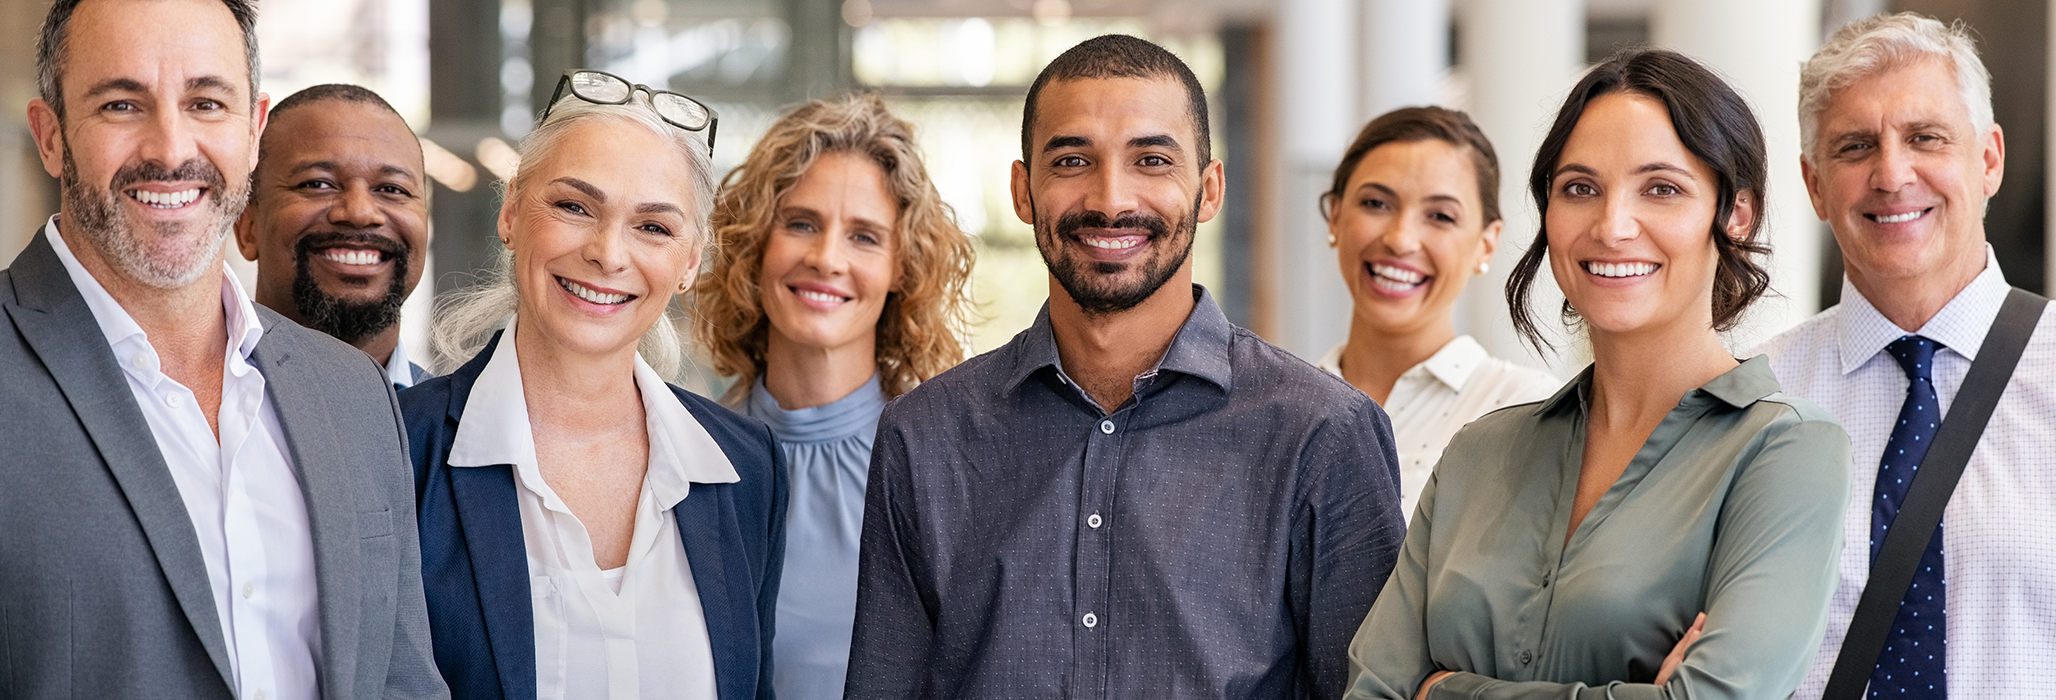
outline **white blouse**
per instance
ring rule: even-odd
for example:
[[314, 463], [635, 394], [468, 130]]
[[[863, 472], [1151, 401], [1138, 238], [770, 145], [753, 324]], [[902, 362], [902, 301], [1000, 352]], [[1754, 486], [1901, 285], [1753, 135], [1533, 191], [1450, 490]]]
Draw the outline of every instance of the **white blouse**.
[[[1401, 374], [1383, 407], [1391, 419], [1400, 464], [1402, 512], [1410, 520], [1421, 492], [1452, 436], [1465, 424], [1502, 407], [1550, 398], [1563, 384], [1550, 374], [1492, 357], [1473, 337], [1465, 335], [1456, 337], [1427, 360]], [[1341, 378], [1340, 361], [1345, 344], [1334, 347], [1318, 362], [1321, 368]]]
[[514, 464], [533, 604], [538, 699], [659, 697], [713, 700], [716, 696], [713, 656], [700, 600], [672, 511], [688, 495], [691, 483], [733, 483], [740, 479], [716, 442], [671, 393], [665, 382], [638, 356], [634, 372], [649, 430], [649, 463], [636, 509], [627, 566], [604, 572], [597, 567], [587, 529], [541, 477], [513, 340], [516, 327], [511, 322], [475, 384], [449, 454], [452, 467]]

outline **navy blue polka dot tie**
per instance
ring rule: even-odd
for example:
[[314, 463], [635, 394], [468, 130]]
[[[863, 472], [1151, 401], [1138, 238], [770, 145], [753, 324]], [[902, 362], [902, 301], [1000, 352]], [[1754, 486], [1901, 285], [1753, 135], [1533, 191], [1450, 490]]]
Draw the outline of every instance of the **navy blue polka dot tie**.
[[[1945, 590], [1942, 528], [1936, 527], [1895, 617], [1869, 684], [1870, 698], [1944, 698], [1946, 694]], [[1908, 335], [1886, 346], [1909, 377], [1909, 391], [1884, 451], [1876, 481], [1869, 552], [1874, 561], [1942, 419], [1937, 392], [1931, 379], [1933, 358], [1940, 344], [1923, 337]]]

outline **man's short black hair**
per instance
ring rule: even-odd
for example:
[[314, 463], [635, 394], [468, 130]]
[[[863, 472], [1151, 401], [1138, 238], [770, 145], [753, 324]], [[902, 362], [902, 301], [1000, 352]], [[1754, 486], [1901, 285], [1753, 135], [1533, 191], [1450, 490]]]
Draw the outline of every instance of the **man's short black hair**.
[[[403, 126], [406, 120], [385, 99], [370, 89], [350, 84], [322, 84], [303, 89], [274, 104], [269, 114], [274, 121], [280, 114], [307, 106], [332, 101], [370, 105], [382, 111], [401, 119]], [[267, 154], [271, 139], [281, 131], [267, 127], [259, 141], [257, 170], [261, 170], [268, 159]], [[252, 187], [250, 192], [251, 202], [255, 202], [261, 191], [259, 187]]]
[[1202, 170], [1211, 160], [1209, 113], [1204, 89], [1193, 71], [1178, 57], [1157, 44], [1133, 36], [1110, 34], [1086, 40], [1066, 51], [1046, 66], [1027, 91], [1021, 135], [1023, 164], [1033, 165], [1032, 133], [1037, 117], [1037, 104], [1040, 91], [1050, 82], [1074, 80], [1124, 78], [1175, 80], [1185, 86], [1188, 96], [1188, 112], [1195, 127], [1198, 165]]
[[384, 111], [398, 116], [398, 111], [374, 91], [360, 86], [349, 84], [323, 84], [300, 90], [273, 105], [270, 114], [274, 117], [281, 113], [306, 105], [327, 101], [339, 101], [372, 105]]
[[[41, 29], [36, 49], [39, 97], [48, 103], [61, 122], [66, 114], [61, 88], [62, 66], [61, 54], [66, 47], [69, 36], [69, 24], [82, 0], [54, 0]], [[255, 27], [257, 11], [255, 0], [221, 0], [236, 21], [242, 34], [247, 65], [250, 103], [254, 107], [259, 91], [260, 60]]]

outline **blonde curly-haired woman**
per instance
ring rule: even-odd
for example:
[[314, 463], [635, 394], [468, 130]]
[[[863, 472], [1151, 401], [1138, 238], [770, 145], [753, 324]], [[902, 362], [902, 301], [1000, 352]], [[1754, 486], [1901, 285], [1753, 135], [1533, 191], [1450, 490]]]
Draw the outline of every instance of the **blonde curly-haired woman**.
[[923, 168], [909, 124], [891, 114], [877, 96], [853, 95], [803, 104], [776, 122], [721, 188], [713, 219], [721, 247], [696, 298], [696, 332], [720, 374], [736, 378], [728, 403], [772, 428], [792, 483], [783, 587], [778, 599], [773, 684], [779, 698], [804, 700], [841, 698], [854, 617], [859, 537], [872, 441], [885, 402], [963, 360], [962, 330], [969, 310], [965, 290], [975, 253]]

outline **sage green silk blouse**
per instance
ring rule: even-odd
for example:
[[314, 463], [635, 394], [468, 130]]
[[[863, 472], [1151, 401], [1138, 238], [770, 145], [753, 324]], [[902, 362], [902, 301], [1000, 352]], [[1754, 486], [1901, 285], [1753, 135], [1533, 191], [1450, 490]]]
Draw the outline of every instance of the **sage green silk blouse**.
[[[1799, 683], [1821, 641], [1827, 605], [1835, 584], [1849, 480], [1850, 441], [1832, 417], [1804, 399], [1783, 395], [1764, 357], [1755, 357], [1686, 394], [1655, 430], [1566, 543], [1588, 421], [1592, 371], [1589, 367], [1549, 400], [1500, 409], [1467, 426], [1452, 440], [1424, 491], [1393, 573], [1351, 644], [1352, 698], [1412, 698], [1423, 679], [1439, 669], [1458, 672], [1434, 685], [1429, 698], [1785, 698]], [[1709, 616], [1702, 636], [1664, 687], [1651, 684], [1667, 654], [1702, 610]]]

